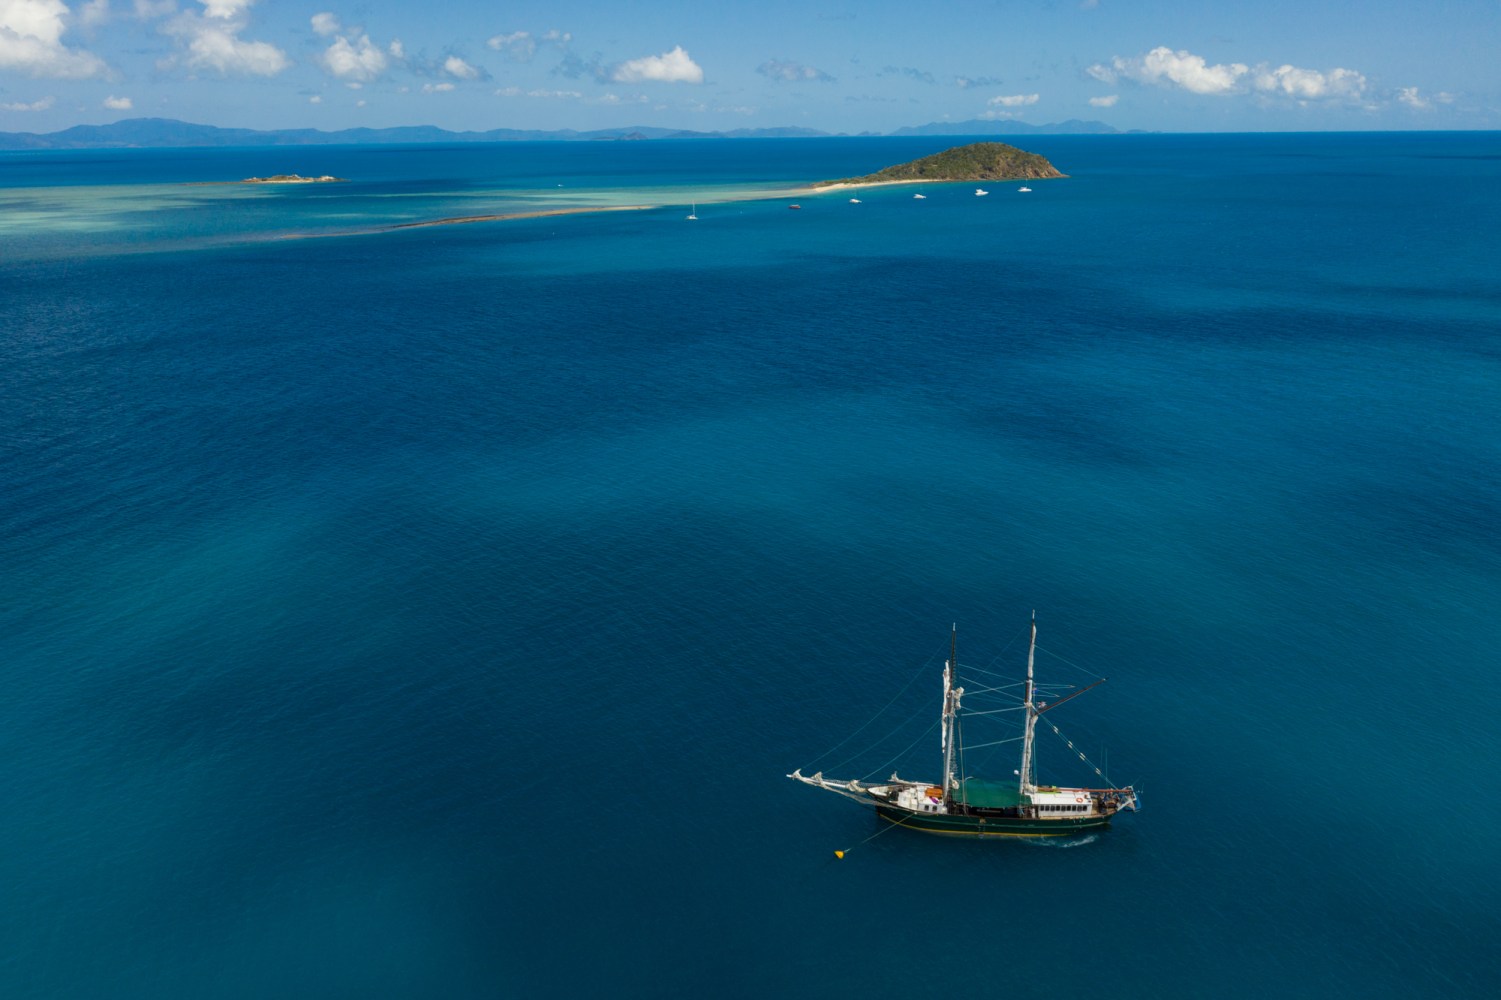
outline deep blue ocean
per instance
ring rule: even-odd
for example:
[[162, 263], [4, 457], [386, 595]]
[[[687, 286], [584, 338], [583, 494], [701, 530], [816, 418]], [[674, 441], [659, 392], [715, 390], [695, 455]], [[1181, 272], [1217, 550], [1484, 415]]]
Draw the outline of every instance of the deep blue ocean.
[[[1018, 141], [1071, 176], [1034, 184], [937, 185], [796, 197], [772, 194], [814, 179], [862, 174], [958, 143], [950, 138], [0, 153], [0, 994], [8, 998], [523, 997], [1493, 997], [1501, 971], [1501, 790], [1492, 772], [1501, 733], [1501, 133], [1044, 136]], [[872, 813], [784, 778], [793, 769], [937, 777], [940, 670], [956, 622], [962, 661], [1019, 679], [1033, 608], [1052, 680], [1111, 679], [1048, 717], [1144, 803], [1103, 833], [1060, 843], [951, 841], [879, 826]], [[382, 231], [396, 223], [557, 207], [642, 204], [643, 210]], [[1092, 779], [1044, 732], [1038, 772], [1066, 784]], [[291, 171], [349, 181], [296, 188], [202, 183]], [[1006, 777], [1016, 765], [1005, 750], [977, 762]]]

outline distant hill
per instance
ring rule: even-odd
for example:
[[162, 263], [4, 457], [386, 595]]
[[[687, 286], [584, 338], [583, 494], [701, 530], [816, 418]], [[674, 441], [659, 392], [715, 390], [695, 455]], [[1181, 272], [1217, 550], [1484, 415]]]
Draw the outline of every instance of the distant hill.
[[839, 184], [868, 184], [918, 180], [939, 182], [948, 181], [1036, 180], [1066, 177], [1045, 158], [1003, 143], [983, 142], [956, 147], [906, 163], [892, 166], [866, 176], [819, 182], [816, 186]]
[[[834, 134], [802, 127], [744, 128], [725, 131], [699, 131], [640, 126], [593, 130], [527, 130], [502, 128], [484, 131], [451, 131], [433, 126], [411, 126], [388, 128], [355, 128], [333, 131], [313, 129], [263, 130], [218, 127], [159, 118], [135, 118], [102, 125], [82, 125], [51, 133], [0, 133], [0, 150], [183, 147], [237, 147], [351, 144], [392, 144], [530, 141], [602, 141], [701, 138], [777, 138], [822, 137]], [[946, 122], [903, 128], [889, 134], [895, 136], [1060, 134], [1065, 133], [1113, 133], [1118, 131], [1100, 122], [1071, 121], [1037, 126], [1012, 120], [997, 121], [977, 120]]]
[[978, 135], [1000, 135], [1087, 134], [1119, 134], [1119, 130], [1102, 122], [1071, 119], [1063, 122], [1035, 125], [1015, 120], [973, 119], [959, 122], [936, 122], [923, 125], [900, 128], [888, 134], [892, 136]]
[[219, 127], [158, 118], [133, 118], [105, 125], [77, 126], [54, 133], [0, 133], [0, 150], [152, 147], [236, 147], [353, 144], [387, 144], [658, 139], [667, 138], [734, 138], [809, 137], [829, 135], [820, 131], [795, 127], [733, 130], [725, 132], [702, 132], [643, 126], [583, 131], [502, 129], [456, 132], [432, 126], [413, 126], [389, 128], [356, 128], [333, 131], [312, 129], [262, 130]]

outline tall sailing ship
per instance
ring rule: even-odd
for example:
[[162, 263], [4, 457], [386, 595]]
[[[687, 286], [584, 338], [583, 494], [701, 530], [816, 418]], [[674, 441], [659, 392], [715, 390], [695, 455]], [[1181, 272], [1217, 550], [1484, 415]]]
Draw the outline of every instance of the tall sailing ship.
[[[942, 835], [1036, 837], [1069, 835], [1107, 826], [1117, 813], [1139, 809], [1139, 796], [1133, 787], [1115, 787], [1095, 768], [1108, 787], [1067, 787], [1037, 784], [1035, 773], [1034, 737], [1038, 721], [1045, 714], [1103, 682], [1103, 678], [1052, 703], [1038, 702], [1034, 673], [1037, 629], [1034, 613], [1031, 625], [1026, 677], [1022, 697], [1023, 727], [1020, 765], [1013, 781], [961, 776], [963, 752], [960, 719], [964, 688], [958, 685], [957, 630], [952, 630], [950, 657], [944, 667], [941, 718], [942, 779], [938, 782], [903, 780], [895, 772], [884, 784], [864, 784], [859, 780], [830, 780], [820, 772], [805, 777], [799, 768], [787, 777], [873, 807], [881, 818], [904, 827]], [[1087, 762], [1070, 741], [1067, 746]]]

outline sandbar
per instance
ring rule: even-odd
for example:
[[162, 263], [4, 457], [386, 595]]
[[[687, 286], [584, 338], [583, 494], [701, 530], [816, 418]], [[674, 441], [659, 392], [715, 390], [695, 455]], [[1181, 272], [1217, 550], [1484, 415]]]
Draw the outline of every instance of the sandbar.
[[645, 205], [620, 205], [616, 206], [586, 206], [452, 217], [382, 225], [365, 228], [323, 233], [297, 233], [280, 235], [280, 239], [308, 239], [345, 237], [376, 234], [408, 229], [455, 225], [606, 212], [648, 210], [659, 206]]
[[519, 219], [608, 212], [648, 210], [658, 206], [644, 205], [618, 205], [614, 206], [585, 206], [454, 217], [386, 225], [371, 231], [390, 231], [403, 229], [500, 221]]
[[[294, 239], [365, 235], [419, 228], [610, 212], [655, 210], [667, 206], [660, 204], [634, 204], [630, 205], [587, 206], [527, 210], [451, 217], [380, 225], [340, 232], [288, 234], [280, 238]], [[722, 192], [710, 201], [699, 201], [700, 205], [725, 204], [748, 201], [770, 201], [812, 197], [840, 190], [906, 184], [965, 183], [953, 181], [905, 179], [901, 180], [870, 182], [841, 182], [825, 185], [778, 189], [747, 190], [738, 192]]]

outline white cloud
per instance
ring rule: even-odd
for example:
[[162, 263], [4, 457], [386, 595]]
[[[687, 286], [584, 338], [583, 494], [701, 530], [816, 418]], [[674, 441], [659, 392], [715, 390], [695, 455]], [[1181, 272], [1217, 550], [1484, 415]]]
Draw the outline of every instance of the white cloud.
[[1180, 88], [1196, 94], [1219, 96], [1245, 93], [1252, 90], [1265, 96], [1281, 97], [1299, 101], [1341, 101], [1354, 102], [1362, 100], [1368, 85], [1366, 78], [1358, 71], [1342, 68], [1321, 71], [1284, 64], [1276, 67], [1264, 62], [1253, 67], [1237, 62], [1210, 65], [1204, 57], [1182, 50], [1159, 46], [1142, 56], [1133, 58], [1115, 57], [1107, 64], [1097, 63], [1084, 70], [1092, 78], [1113, 85], [1122, 80]]
[[336, 34], [340, 29], [340, 23], [336, 15], [331, 12], [321, 12], [313, 15], [310, 19], [311, 27], [316, 34], [322, 37], [326, 37]]
[[253, 6], [256, 0], [199, 0], [205, 9], [204, 16], [212, 18], [228, 20], [239, 18], [249, 7]]
[[533, 89], [527, 90], [514, 86], [495, 90], [496, 96], [511, 97], [525, 97], [543, 99], [578, 99], [583, 97], [582, 93], [575, 91]]
[[168, 29], [168, 33], [185, 40], [188, 50], [187, 65], [197, 68], [212, 68], [223, 74], [239, 74], [274, 76], [292, 65], [284, 52], [267, 42], [241, 40], [234, 28], [218, 28], [202, 22], [180, 21]]
[[103, 102], [103, 107], [112, 110], [129, 110], [133, 108], [133, 100], [129, 97], [118, 97], [110, 94]]
[[1110, 85], [1115, 85], [1119, 80], [1119, 75], [1109, 65], [1097, 63], [1086, 68], [1084, 72], [1092, 78]]
[[1182, 50], [1173, 51], [1165, 46], [1159, 46], [1141, 57], [1133, 59], [1113, 58], [1111, 68], [1118, 76], [1144, 83], [1174, 85], [1197, 94], [1214, 95], [1232, 93], [1238, 89], [1239, 81], [1251, 70], [1245, 64], [1237, 63], [1209, 65], [1204, 57]]
[[1119, 98], [1119, 94], [1110, 95], [1090, 98], [1088, 102], [1091, 106], [1105, 108], [1113, 107], [1117, 102]]
[[998, 96], [990, 98], [987, 103], [991, 107], [1002, 107], [1009, 108], [1033, 105], [1038, 102], [1041, 95], [1034, 93], [1029, 95], [1016, 95]]
[[164, 16], [176, 12], [176, 0], [134, 0], [134, 9], [137, 17], [143, 20]]
[[388, 51], [392, 58], [399, 60], [405, 60], [405, 54], [404, 47], [400, 39], [393, 39], [388, 46]]
[[487, 40], [487, 46], [493, 50], [502, 52], [511, 60], [521, 62], [529, 61], [534, 55], [536, 50], [536, 41], [528, 31], [517, 31], [507, 34], [496, 35]]
[[1263, 65], [1257, 68], [1253, 82], [1258, 90], [1288, 96], [1301, 101], [1306, 100], [1340, 99], [1355, 100], [1360, 98], [1366, 89], [1367, 81], [1363, 75], [1352, 70], [1337, 68], [1327, 73], [1285, 65], [1273, 69]]
[[15, 112], [30, 112], [43, 111], [52, 107], [56, 99], [50, 95], [29, 103], [18, 102], [6, 103], [0, 103], [0, 110]]
[[468, 80], [478, 79], [482, 75], [481, 71], [456, 55], [450, 55], [445, 60], [442, 66], [443, 72], [459, 79]]
[[205, 10], [203, 17], [185, 12], [171, 19], [162, 29], [165, 34], [177, 38], [186, 49], [186, 63], [191, 68], [213, 69], [224, 75], [239, 74], [273, 76], [293, 65], [285, 53], [270, 43], [241, 39], [240, 34], [247, 26], [243, 15], [255, 0], [201, 0]]
[[625, 62], [616, 67], [610, 77], [617, 82], [635, 83], [648, 81], [674, 83], [678, 82], [701, 84], [704, 78], [703, 71], [680, 45], [661, 55], [643, 57]]
[[322, 104], [322, 95], [313, 95], [309, 97], [309, 104]]
[[1453, 102], [1454, 96], [1446, 92], [1438, 92], [1429, 97], [1422, 96], [1418, 87], [1404, 87], [1398, 89], [1396, 93], [1396, 100], [1407, 107], [1416, 110], [1432, 110], [1435, 104], [1449, 104]]
[[81, 79], [104, 75], [109, 70], [103, 61], [86, 50], [68, 48], [61, 41], [69, 8], [59, 0], [0, 0], [0, 70], [15, 70], [34, 77]]
[[901, 67], [893, 65], [887, 65], [876, 75], [881, 77], [888, 76], [903, 76], [918, 82], [936, 86], [937, 80], [932, 72], [915, 67]]
[[386, 54], [372, 43], [368, 35], [362, 35], [354, 42], [343, 36], [339, 36], [320, 57], [320, 61], [330, 75], [342, 80], [368, 81], [377, 78], [389, 66]]
[[423, 84], [422, 93], [436, 93], [453, 91], [456, 85], [450, 82], [443, 82], [435, 84]]
[[770, 60], [757, 67], [756, 72], [773, 80], [781, 82], [801, 82], [805, 81], [834, 82], [835, 78], [827, 73], [814, 67], [791, 61], [779, 60]]
[[107, 21], [109, 17], [109, 0], [89, 0], [78, 8], [78, 23], [84, 27], [93, 27]]
[[554, 28], [540, 35], [534, 35], [527, 31], [521, 30], [492, 36], [486, 43], [490, 49], [504, 53], [508, 59], [518, 62], [526, 62], [531, 60], [540, 46], [548, 46], [564, 51], [572, 39], [572, 34]]

